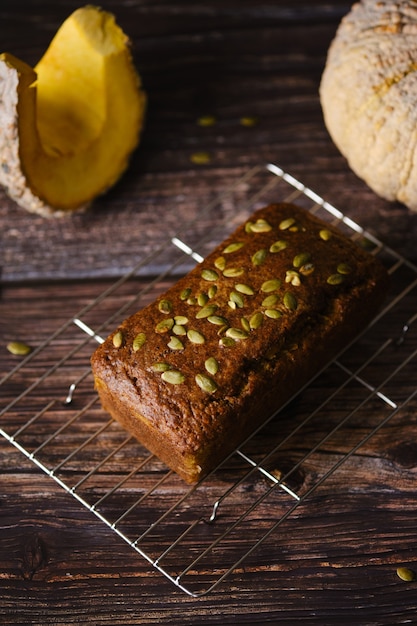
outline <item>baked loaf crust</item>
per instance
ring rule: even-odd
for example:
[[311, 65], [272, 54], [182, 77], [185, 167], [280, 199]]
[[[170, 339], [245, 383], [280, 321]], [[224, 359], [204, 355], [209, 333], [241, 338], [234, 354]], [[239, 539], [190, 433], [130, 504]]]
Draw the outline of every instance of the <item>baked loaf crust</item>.
[[363, 329], [380, 307], [387, 289], [387, 272], [377, 260], [335, 229], [304, 210], [293, 205], [284, 203], [271, 205], [258, 211], [200, 264], [153, 303], [125, 320], [92, 355], [92, 367], [96, 388], [104, 408], [142, 443], [189, 483], [195, 482], [210, 471], [292, 396]]

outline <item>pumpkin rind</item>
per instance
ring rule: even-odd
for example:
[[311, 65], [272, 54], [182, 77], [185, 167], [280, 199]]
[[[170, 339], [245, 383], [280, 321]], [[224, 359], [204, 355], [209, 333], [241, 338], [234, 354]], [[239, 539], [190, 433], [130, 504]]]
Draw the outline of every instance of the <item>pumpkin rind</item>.
[[378, 195], [392, 201], [397, 200], [417, 211], [417, 3], [408, 0], [399, 2], [365, 0], [354, 5], [349, 13], [342, 21], [330, 47], [320, 86], [320, 96], [325, 124], [334, 142], [354, 172], [368, 184]]

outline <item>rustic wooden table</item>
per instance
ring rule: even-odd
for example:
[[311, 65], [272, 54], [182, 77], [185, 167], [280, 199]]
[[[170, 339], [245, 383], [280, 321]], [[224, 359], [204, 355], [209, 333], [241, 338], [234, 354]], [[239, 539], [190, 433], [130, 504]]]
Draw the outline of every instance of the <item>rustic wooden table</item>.
[[[207, 221], [234, 214], [234, 197], [217, 204], [215, 199], [254, 167], [273, 162], [299, 179], [409, 261], [417, 262], [415, 239], [417, 216], [399, 204], [390, 204], [377, 197], [351, 171], [330, 140], [322, 120], [318, 89], [328, 47], [342, 16], [349, 10], [349, 2], [225, 0], [174, 3], [169, 0], [102, 0], [101, 7], [115, 12], [122, 27], [131, 37], [132, 49], [149, 98], [147, 121], [141, 144], [121, 182], [86, 213], [52, 221], [23, 212], [0, 191], [1, 272], [1, 374], [19, 365], [4, 349], [9, 339], [22, 339], [36, 347], [127, 272], [140, 258], [163, 245], [169, 232], [176, 232], [203, 207], [214, 203], [215, 208], [207, 217]], [[417, 569], [416, 506], [417, 434], [415, 380], [402, 377], [397, 386], [398, 397], [411, 397], [411, 402], [343, 463], [286, 521], [211, 592], [196, 598], [185, 594], [5, 438], [0, 437], [0, 623], [5, 624], [256, 624], [384, 624], [415, 623], [417, 606], [416, 582], [403, 582], [396, 573], [398, 565]], [[81, 3], [70, 0], [53, 1], [2, 0], [0, 8], [0, 47], [33, 64], [41, 55], [61, 21]], [[357, 422], [322, 451], [317, 462], [337, 461], [354, 445], [366, 425]], [[126, 468], [126, 458], [120, 454], [100, 476], [100, 489], [112, 484]], [[237, 508], [260, 487], [255, 480], [236, 494], [231, 506]], [[275, 513], [270, 507], [262, 508], [249, 527], [265, 527]], [[297, 441], [294, 448], [285, 450], [283, 463], [308, 449], [309, 441]], [[218, 549], [219, 564], [242, 538], [234, 536]], [[296, 488], [307, 493], [312, 476], [301, 471], [295, 476]], [[62, 459], [72, 453], [74, 442], [69, 435], [58, 443]], [[2, 391], [8, 403], [20, 392], [12, 377]], [[202, 486], [200, 498], [210, 498], [223, 479]], [[59, 349], [72, 347], [73, 334], [59, 336]], [[80, 467], [73, 465], [65, 476], [67, 484], [79, 477]], [[206, 164], [195, 164], [192, 156], [201, 151], [210, 156]], [[42, 432], [42, 425], [23, 442], [27, 449]], [[201, 126], [197, 120], [208, 114], [216, 119], [211, 126]], [[236, 194], [244, 201], [250, 184]], [[179, 496], [180, 488], [174, 479], [171, 492]], [[169, 480], [162, 496], [170, 502]], [[371, 421], [379, 416], [377, 408], [366, 416]], [[141, 513], [152, 523], [152, 508]], [[110, 301], [129, 296], [127, 288]], [[35, 381], [37, 373], [28, 366], [28, 375]], [[311, 437], [325, 432], [319, 424]], [[282, 417], [288, 428], [292, 414]], [[206, 226], [204, 215], [195, 226]], [[47, 389], [40, 388], [39, 395], [47, 396]], [[235, 469], [229, 468], [225, 485]]]

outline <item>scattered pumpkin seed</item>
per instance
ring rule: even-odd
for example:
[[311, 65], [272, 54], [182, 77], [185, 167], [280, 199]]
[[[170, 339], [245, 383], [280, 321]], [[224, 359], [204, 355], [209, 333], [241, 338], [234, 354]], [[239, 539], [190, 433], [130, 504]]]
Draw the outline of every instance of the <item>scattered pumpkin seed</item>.
[[170, 340], [167, 345], [170, 349], [175, 350], [183, 350], [184, 346], [182, 342], [179, 338], [175, 336], [171, 336]]
[[253, 255], [251, 259], [253, 265], [258, 266], [262, 265], [265, 261], [267, 256], [267, 250], [265, 249], [260, 249]]
[[184, 325], [175, 324], [172, 329], [172, 331], [175, 335], [179, 336], [183, 336], [186, 335], [186, 330], [184, 326]]
[[292, 227], [296, 222], [297, 221], [293, 218], [291, 217], [285, 219], [280, 222], [279, 227], [280, 230], [286, 230]]
[[223, 253], [226, 254], [230, 254], [239, 250], [245, 245], [244, 242], [233, 242], [224, 248]]
[[229, 324], [221, 325], [218, 331], [217, 334], [219, 337], [224, 335], [226, 331], [229, 327]]
[[272, 226], [264, 219], [263, 218], [259, 218], [256, 222], [252, 223], [251, 228], [251, 232], [258, 233], [268, 232], [272, 230]]
[[327, 241], [332, 237], [332, 233], [330, 230], [326, 229], [323, 229], [319, 231], [319, 235], [322, 240]]
[[278, 240], [271, 245], [269, 251], [272, 253], [277, 253], [285, 249], [287, 246], [288, 245], [286, 241], [282, 240]]
[[346, 263], [340, 263], [337, 267], [337, 271], [339, 274], [346, 275], [350, 274], [352, 271], [352, 269], [350, 265]]
[[182, 290], [180, 294], [180, 299], [183, 301], [187, 300], [191, 294], [192, 292], [193, 291], [189, 288], [185, 288], [187, 289]]
[[208, 373], [209, 373], [213, 376], [217, 374], [219, 367], [218, 361], [213, 357], [209, 357], [205, 362], [205, 367]]
[[275, 305], [276, 305], [279, 300], [279, 296], [276, 294], [271, 294], [265, 298], [262, 302], [262, 306], [269, 308], [274, 306]]
[[239, 283], [235, 285], [235, 289], [240, 293], [247, 295], [254, 295], [254, 289], [250, 286], [245, 284]]
[[216, 281], [219, 277], [218, 273], [214, 270], [210, 269], [204, 269], [201, 274], [202, 278], [207, 281]]
[[200, 332], [193, 329], [191, 329], [187, 331], [187, 336], [190, 341], [195, 344], [200, 344], [200, 345], [205, 343], [205, 338]]
[[307, 263], [299, 268], [299, 272], [304, 276], [308, 276], [314, 272], [315, 268], [314, 264], [312, 263]]
[[411, 582], [415, 580], [416, 578], [416, 573], [411, 569], [407, 567], [398, 567], [397, 570], [397, 574], [400, 579], [407, 582]]
[[278, 279], [272, 279], [265, 281], [261, 286], [261, 291], [265, 293], [269, 293], [278, 289], [279, 289], [281, 285], [281, 281]]
[[208, 295], [209, 299], [212, 299], [216, 294], [218, 289], [216, 285], [210, 285], [210, 286], [208, 290]]
[[259, 120], [256, 116], [245, 116], [240, 118], [240, 124], [245, 127], [252, 127], [258, 124]]
[[228, 301], [228, 305], [232, 310], [236, 310], [237, 306], [235, 302], [230, 300]]
[[264, 311], [266, 317], [273, 319], [278, 319], [283, 316], [282, 315], [282, 314], [279, 310], [275, 309], [266, 309], [265, 312]]
[[207, 320], [212, 324], [220, 326], [227, 325], [228, 323], [227, 319], [221, 316], [213, 315], [212, 315], [207, 318]]
[[136, 335], [136, 336], [133, 341], [132, 347], [135, 352], [141, 349], [145, 343], [146, 341], [146, 334], [142, 332], [141, 332]]
[[192, 305], [196, 305], [197, 303], [197, 298], [194, 296], [192, 296], [187, 299], [187, 304]]
[[207, 393], [211, 394], [215, 392], [218, 388], [216, 383], [208, 376], [205, 374], [200, 373], [195, 376], [195, 380], [197, 384], [201, 389]]
[[153, 364], [152, 363], [151, 369], [156, 372], [164, 372], [170, 369], [170, 365], [164, 362], [157, 362]]
[[344, 275], [337, 273], [338, 274], [333, 274], [328, 277], [327, 279], [327, 283], [331, 285], [340, 285], [345, 279]]
[[256, 312], [256, 313], [252, 315], [249, 321], [249, 325], [251, 329], [256, 330], [262, 326], [263, 322], [263, 316], [261, 312]]
[[295, 268], [299, 268], [310, 260], [311, 256], [311, 254], [307, 252], [303, 252], [296, 255], [293, 260], [293, 265]]
[[231, 267], [232, 268], [227, 268], [223, 271], [223, 275], [226, 277], [237, 277], [243, 274], [245, 269], [241, 268]]
[[229, 297], [231, 302], [235, 303], [238, 308], [243, 308], [244, 306], [244, 300], [243, 296], [239, 293], [235, 291], [232, 291]]
[[224, 347], [231, 347], [235, 345], [235, 341], [233, 338], [226, 336], [224, 337], [223, 337], [219, 340], [219, 344]]
[[190, 159], [191, 162], [198, 165], [202, 165], [210, 163], [212, 159], [210, 153], [205, 151], [201, 151], [191, 154]]
[[173, 370], [169, 369], [169, 370], [164, 371], [161, 376], [162, 380], [166, 382], [174, 385], [178, 384], [182, 384], [184, 382], [185, 378], [184, 374], [178, 370]]
[[301, 282], [299, 274], [294, 270], [287, 270], [286, 275], [285, 282], [288, 283], [292, 284], [294, 286], [300, 286]]
[[16, 356], [25, 356], [29, 354], [32, 350], [32, 348], [27, 344], [23, 342], [19, 341], [12, 341], [8, 343], [6, 347], [8, 351], [12, 354]]
[[218, 308], [219, 307], [215, 304], [208, 304], [200, 309], [197, 313], [196, 316], [197, 319], [203, 319], [211, 316], [215, 313]]
[[297, 298], [290, 292], [286, 292], [283, 297], [283, 302], [285, 307], [290, 310], [296, 310], [298, 306]]
[[247, 318], [243, 317], [241, 319], [241, 323], [242, 327], [246, 332], [250, 332], [251, 329], [250, 324]]
[[253, 222], [249, 221], [245, 223], [245, 232], [249, 234], [250, 233], [252, 232], [252, 228]]
[[119, 330], [114, 334], [113, 339], [112, 341], [115, 348], [120, 348], [123, 344], [124, 340], [124, 336], [121, 330]]
[[221, 271], [222, 271], [225, 269], [226, 265], [226, 259], [222, 256], [218, 256], [214, 262], [215, 267]]
[[204, 127], [208, 127], [213, 126], [216, 122], [217, 121], [214, 115], [205, 115], [200, 117], [197, 120], [197, 124], [200, 126]]
[[208, 295], [204, 293], [200, 293], [197, 297], [197, 303], [199, 306], [203, 306], [207, 303], [209, 299]]
[[171, 312], [172, 310], [172, 304], [169, 300], [163, 299], [158, 304], [158, 308], [161, 313], [167, 314]]
[[249, 335], [248, 336], [248, 332], [242, 329], [237, 328], [233, 327], [231, 327], [226, 330], [226, 337], [231, 338], [235, 340], [240, 340], [247, 339]]
[[165, 333], [169, 331], [173, 328], [174, 324], [174, 319], [172, 318], [167, 318], [162, 320], [156, 325], [155, 330], [156, 332], [161, 334]]
[[174, 321], [176, 325], [178, 325], [182, 326], [187, 324], [189, 320], [188, 319], [186, 316], [179, 315], [174, 317]]

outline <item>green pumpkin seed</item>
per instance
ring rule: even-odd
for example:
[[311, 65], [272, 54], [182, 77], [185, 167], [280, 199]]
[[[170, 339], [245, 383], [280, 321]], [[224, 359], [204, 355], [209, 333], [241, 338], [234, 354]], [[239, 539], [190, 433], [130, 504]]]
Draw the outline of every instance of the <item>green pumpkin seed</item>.
[[259, 218], [256, 222], [252, 223], [251, 228], [251, 232], [258, 233], [269, 232], [272, 228], [270, 224], [264, 219], [263, 218]]
[[319, 235], [322, 240], [327, 241], [332, 237], [332, 233], [330, 230], [326, 229], [322, 229], [321, 231], [320, 229]]
[[201, 274], [202, 278], [207, 281], [216, 281], [219, 277], [218, 273], [215, 270], [211, 269], [204, 269]]
[[167, 370], [162, 373], [161, 378], [166, 382], [174, 385], [183, 383], [185, 379], [185, 376], [178, 370]]
[[219, 369], [219, 365], [217, 360], [213, 357], [209, 357], [205, 362], [205, 367], [208, 373], [209, 373], [214, 376], [215, 375], [216, 375]]
[[134, 340], [132, 345], [133, 349], [135, 352], [142, 348], [146, 341], [146, 337], [145, 333], [141, 332], [142, 333], [137, 334]]
[[195, 380], [197, 384], [201, 389], [207, 393], [211, 394], [215, 392], [218, 388], [216, 383], [208, 376], [200, 373], [195, 376]]
[[242, 317], [241, 319], [241, 323], [242, 327], [246, 332], [250, 332], [251, 328], [250, 325], [249, 320], [246, 319], [248, 318]]
[[240, 293], [247, 295], [254, 295], [254, 290], [251, 286], [244, 284], [239, 283], [235, 285], [235, 289]]
[[189, 320], [188, 319], [186, 316], [179, 315], [174, 317], [174, 321], [176, 325], [178, 325], [182, 326], [187, 324]]
[[271, 245], [269, 251], [272, 253], [277, 253], [285, 249], [287, 246], [288, 245], [286, 241], [282, 240], [278, 240]]
[[186, 335], [186, 330], [184, 326], [184, 325], [175, 324], [172, 329], [172, 331], [175, 335], [179, 336], [183, 336]]
[[279, 296], [276, 294], [272, 294], [268, 296], [262, 301], [262, 306], [269, 308], [274, 306], [275, 305], [276, 305], [279, 300]]
[[174, 324], [174, 319], [172, 318], [168, 318], [161, 321], [156, 325], [155, 330], [156, 332], [161, 334], [165, 333], [169, 331], [173, 328]]
[[231, 347], [235, 345], [235, 341], [233, 338], [225, 336], [226, 337], [222, 337], [219, 341], [219, 345], [220, 345], [224, 347]]
[[180, 294], [180, 299], [183, 301], [187, 300], [190, 296], [192, 292], [193, 291], [189, 288], [185, 288], [187, 289], [183, 289]]
[[287, 270], [286, 275], [285, 282], [288, 283], [292, 284], [294, 286], [300, 286], [301, 282], [299, 274], [294, 270]]
[[264, 311], [266, 317], [273, 319], [279, 319], [281, 316], [282, 318], [282, 313], [276, 309], [266, 309], [265, 312]]
[[226, 268], [223, 272], [223, 276], [226, 277], [236, 277], [241, 275], [245, 272], [243, 268], [232, 267], [230, 268]]
[[337, 267], [337, 271], [339, 274], [346, 275], [350, 274], [352, 271], [352, 269], [350, 265], [346, 263], [340, 263]]
[[293, 265], [295, 268], [299, 268], [310, 260], [311, 256], [311, 254], [307, 252], [303, 252], [305, 253], [300, 253], [295, 256], [293, 260]]
[[249, 321], [249, 325], [251, 329], [256, 330], [262, 326], [264, 319], [263, 321], [263, 316], [261, 312], [256, 312], [258, 313], [253, 314], [250, 319]]
[[292, 227], [296, 222], [297, 221], [293, 218], [292, 217], [285, 219], [280, 222], [279, 227], [280, 230], [286, 230]]
[[236, 242], [229, 244], [223, 251], [224, 254], [230, 254], [239, 250], [245, 245], [244, 242]]
[[218, 308], [219, 307], [215, 304], [210, 304], [203, 307], [197, 312], [196, 317], [198, 319], [203, 319], [211, 316], [215, 313]]
[[197, 303], [199, 306], [203, 306], [207, 303], [209, 299], [208, 295], [204, 293], [200, 293], [197, 297]]
[[123, 345], [124, 341], [124, 336], [121, 330], [119, 330], [114, 334], [113, 339], [112, 341], [115, 348], [119, 348]]
[[210, 300], [211, 299], [216, 295], [218, 289], [216, 285], [211, 285], [208, 290], [208, 294]]
[[195, 344], [200, 344], [200, 345], [205, 343], [205, 337], [199, 332], [193, 329], [191, 329], [187, 331], [187, 336], [190, 341]]
[[226, 259], [222, 256], [218, 256], [214, 262], [215, 267], [221, 271], [222, 271], [225, 269], [226, 265]]
[[19, 341], [12, 341], [8, 343], [6, 347], [8, 351], [12, 354], [16, 356], [25, 356], [29, 354], [32, 350], [32, 348], [27, 344], [23, 342]]
[[235, 340], [243, 340], [248, 338], [248, 332], [242, 329], [231, 327], [226, 330], [226, 337], [231, 338]]
[[171, 312], [172, 310], [172, 304], [169, 300], [163, 299], [158, 304], [158, 308], [161, 313], [167, 314]]
[[192, 296], [187, 299], [187, 304], [192, 305], [196, 305], [197, 303], [197, 298], [193, 296]]
[[152, 363], [151, 370], [157, 372], [164, 372], [170, 369], [170, 365], [164, 362], [157, 362], [153, 364]]
[[339, 285], [345, 280], [345, 276], [341, 274], [331, 274], [327, 279], [327, 283], [331, 285]]
[[314, 272], [315, 268], [314, 264], [310, 263], [306, 263], [306, 264], [302, 266], [299, 268], [299, 272], [304, 276], [308, 276]]
[[238, 308], [243, 308], [244, 306], [244, 300], [243, 296], [239, 293], [234, 291], [232, 291], [229, 297], [231, 302], [235, 303]]
[[293, 311], [297, 309], [298, 305], [297, 298], [290, 292], [286, 292], [284, 295], [283, 300], [284, 306], [288, 309]]
[[212, 315], [207, 318], [207, 319], [209, 322], [215, 325], [223, 326], [224, 325], [228, 325], [228, 323], [227, 319], [221, 316], [213, 315]]
[[416, 576], [416, 574], [414, 571], [407, 567], [398, 567], [397, 570], [397, 574], [400, 579], [407, 582], [411, 582], [415, 580]]
[[261, 285], [261, 291], [265, 293], [268, 293], [276, 290], [280, 288], [282, 282], [278, 279], [271, 279], [266, 281]]
[[182, 342], [178, 337], [174, 336], [173, 335], [167, 345], [170, 349], [175, 350], [183, 350], [184, 346]]
[[262, 265], [265, 261], [267, 256], [267, 250], [265, 249], [260, 249], [253, 255], [251, 259], [254, 266], [258, 266]]

